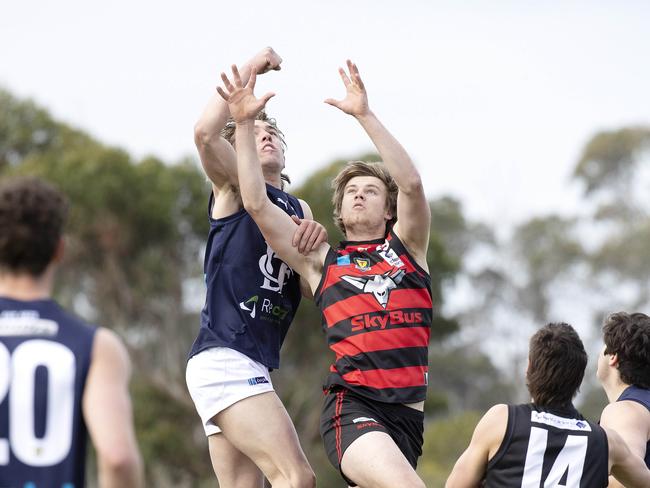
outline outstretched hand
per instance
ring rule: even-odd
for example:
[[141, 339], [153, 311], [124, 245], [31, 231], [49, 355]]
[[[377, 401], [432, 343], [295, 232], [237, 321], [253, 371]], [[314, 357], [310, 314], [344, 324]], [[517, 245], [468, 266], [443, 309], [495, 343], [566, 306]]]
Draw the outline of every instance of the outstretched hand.
[[225, 90], [221, 87], [217, 87], [218, 94], [227, 102], [231, 115], [236, 122], [242, 122], [248, 120], [253, 120], [257, 115], [265, 106], [269, 99], [276, 95], [270, 92], [261, 97], [260, 99], [256, 98], [253, 92], [256, 81], [256, 72], [253, 70], [247, 83], [243, 83], [236, 65], [232, 65], [233, 82], [222, 71], [221, 76]]
[[330, 98], [326, 99], [325, 103], [329, 104], [339, 109], [348, 114], [356, 117], [364, 115], [369, 112], [369, 108], [366, 90], [356, 65], [351, 61], [347, 59], [348, 75], [343, 68], [339, 68], [339, 73], [346, 89], [346, 97], [341, 100], [337, 100]]

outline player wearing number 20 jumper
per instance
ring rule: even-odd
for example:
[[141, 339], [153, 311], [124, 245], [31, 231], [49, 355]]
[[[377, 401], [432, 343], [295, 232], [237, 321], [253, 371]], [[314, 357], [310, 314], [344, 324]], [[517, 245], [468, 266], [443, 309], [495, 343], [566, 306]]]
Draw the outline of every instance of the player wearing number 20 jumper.
[[0, 418], [0, 487], [14, 482], [21, 486], [29, 481], [39, 488], [46, 486], [84, 486], [85, 459], [87, 432], [82, 416], [81, 399], [90, 364], [95, 329], [87, 326], [69, 315], [51, 300], [16, 300], [0, 297], [0, 387], [4, 386]]
[[572, 401], [583, 379], [587, 358], [582, 342], [571, 326], [563, 323], [546, 325], [531, 337], [528, 366], [526, 376], [532, 403], [520, 405], [496, 405], [489, 410], [476, 427], [470, 445], [458, 460], [446, 484], [447, 488], [475, 488], [483, 479], [485, 488], [536, 488], [543, 487], [588, 488], [606, 488], [610, 472], [628, 487], [642, 488], [650, 486], [650, 473], [639, 456], [633, 455], [617, 433], [585, 420], [573, 406]]
[[7, 182], [0, 187], [0, 486], [22, 488], [82, 488], [85, 484], [85, 464], [88, 431], [97, 452], [100, 486], [142, 487], [142, 468], [133, 430], [128, 389], [129, 366], [125, 348], [113, 333], [86, 325], [65, 311], [50, 298], [55, 267], [62, 255], [61, 233], [67, 206], [62, 196], [52, 187], [34, 178]]

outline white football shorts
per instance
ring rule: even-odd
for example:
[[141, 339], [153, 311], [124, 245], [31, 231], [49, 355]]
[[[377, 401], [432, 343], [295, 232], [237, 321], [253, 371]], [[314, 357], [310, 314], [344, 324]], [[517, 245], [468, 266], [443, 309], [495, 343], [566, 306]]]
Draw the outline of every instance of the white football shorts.
[[186, 371], [186, 381], [188, 389], [202, 422], [207, 436], [220, 433], [221, 429], [212, 421], [215, 415], [237, 402], [243, 399], [266, 392], [274, 391], [268, 368], [237, 351], [226, 347], [214, 347], [205, 350], [195, 355], [188, 361]]

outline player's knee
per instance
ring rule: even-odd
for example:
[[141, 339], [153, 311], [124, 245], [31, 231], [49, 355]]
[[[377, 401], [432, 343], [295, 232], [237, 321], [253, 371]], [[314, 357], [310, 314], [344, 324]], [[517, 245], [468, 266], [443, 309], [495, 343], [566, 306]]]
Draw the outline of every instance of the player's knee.
[[302, 467], [294, 472], [291, 477], [290, 482], [291, 488], [314, 488], [316, 485], [316, 478], [314, 473], [308, 465]]
[[408, 485], [409, 488], [426, 488], [426, 486], [424, 482], [420, 479], [416, 479], [418, 480], [414, 480], [410, 483]]
[[314, 488], [316, 485], [316, 480], [315, 475], [308, 464], [292, 470], [290, 474], [283, 480], [285, 482], [281, 485], [290, 488]]

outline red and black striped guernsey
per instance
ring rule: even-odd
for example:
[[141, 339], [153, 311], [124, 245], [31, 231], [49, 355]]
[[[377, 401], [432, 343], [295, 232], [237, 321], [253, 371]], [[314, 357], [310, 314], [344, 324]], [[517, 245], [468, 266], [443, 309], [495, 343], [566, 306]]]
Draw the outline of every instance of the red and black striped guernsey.
[[432, 317], [431, 277], [413, 259], [397, 236], [391, 231], [386, 238], [363, 242], [342, 242], [338, 248], [329, 250], [324, 265], [323, 276], [315, 294], [315, 302], [322, 312], [324, 329], [329, 347], [336, 355], [325, 384], [326, 389], [334, 385], [341, 385], [361, 395], [378, 401], [390, 403], [412, 403], [422, 401], [426, 398], [428, 367], [428, 347]]

